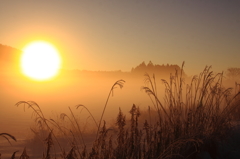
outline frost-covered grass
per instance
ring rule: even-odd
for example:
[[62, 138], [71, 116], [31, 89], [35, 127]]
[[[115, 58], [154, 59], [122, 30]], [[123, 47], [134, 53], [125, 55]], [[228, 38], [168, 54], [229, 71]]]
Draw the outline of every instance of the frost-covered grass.
[[[215, 74], [211, 72], [210, 67], [206, 67], [198, 76], [194, 76], [189, 84], [185, 84], [183, 74], [183, 65], [181, 71], [169, 76], [171, 80], [161, 80], [165, 86], [165, 92], [164, 97], [159, 97], [156, 82], [155, 76], [145, 75], [145, 79], [146, 85], [142, 88], [149, 96], [152, 102], [153, 107], [149, 107], [149, 109], [144, 111], [140, 111], [139, 107], [133, 104], [130, 110], [129, 120], [122, 112], [119, 108], [119, 113], [116, 118], [115, 126], [107, 128], [106, 123], [103, 118], [110, 96], [116, 86], [122, 88], [125, 81], [121, 80], [117, 81], [111, 88], [99, 121], [95, 119], [89, 110], [84, 105], [79, 105], [75, 108], [81, 108], [86, 109], [95, 126], [95, 131], [87, 132], [84, 129], [85, 124], [80, 122], [74, 114], [72, 109], [69, 107], [69, 113], [65, 112], [60, 115], [60, 119], [46, 119], [39, 106], [36, 102], [30, 101], [20, 101], [15, 106], [26, 106], [32, 109], [36, 118], [37, 128], [33, 130], [35, 136], [33, 141], [38, 140], [43, 141], [42, 148], [43, 158], [141, 158], [196, 158], [200, 152], [205, 152], [212, 157], [219, 155], [218, 150], [219, 148], [218, 143], [224, 142], [228, 137], [232, 129], [234, 121], [238, 118], [237, 114], [240, 103], [239, 92], [232, 94], [232, 88], [223, 88], [223, 73]], [[27, 146], [22, 153], [22, 157], [29, 156], [27, 150], [32, 148]]]

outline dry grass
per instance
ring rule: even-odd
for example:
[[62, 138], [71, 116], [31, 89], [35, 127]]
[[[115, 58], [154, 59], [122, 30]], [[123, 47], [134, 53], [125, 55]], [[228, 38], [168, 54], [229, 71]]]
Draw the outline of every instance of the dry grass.
[[10, 145], [11, 143], [10, 141], [9, 138], [15, 141], [17, 141], [15, 137], [12, 135], [8, 133], [0, 133], [0, 137], [2, 137], [6, 139], [9, 143]]
[[[194, 76], [189, 84], [184, 84], [183, 69], [184, 63], [180, 72], [176, 72], [174, 75], [170, 75], [170, 80], [161, 80], [165, 86], [165, 95], [162, 101], [158, 96], [155, 76], [145, 75], [147, 86], [142, 88], [149, 96], [153, 104], [153, 108], [149, 107], [147, 111], [141, 112], [137, 106], [133, 104], [130, 113], [130, 120], [128, 121], [120, 108], [116, 121], [116, 130], [111, 129], [106, 127], [106, 122], [102, 120], [110, 96], [116, 86], [122, 88], [125, 81], [121, 80], [117, 81], [111, 88], [99, 122], [96, 121], [89, 110], [84, 105], [78, 105], [77, 108], [82, 107], [88, 111], [96, 126], [97, 131], [90, 147], [85, 141], [86, 135], [82, 129], [83, 125], [79, 123], [70, 107], [70, 117], [66, 114], [61, 114], [61, 122], [52, 119], [46, 119], [39, 106], [33, 101], [28, 102], [22, 101], [17, 103], [16, 106], [26, 105], [33, 110], [38, 126], [38, 132], [34, 131], [37, 136], [40, 131], [48, 132], [48, 136], [45, 141], [45, 148], [43, 158], [64, 158], [68, 159], [87, 158], [101, 159], [110, 158], [129, 158], [133, 159], [146, 158], [174, 158], [195, 158], [200, 151], [207, 151], [213, 156], [217, 156], [215, 148], [218, 141], [224, 140], [232, 126], [233, 119], [236, 119], [236, 110], [240, 110], [239, 105], [240, 101], [239, 92], [232, 94], [232, 89], [228, 88], [224, 89], [222, 82], [224, 73], [214, 74], [210, 71], [211, 67], [206, 67], [198, 76]], [[62, 122], [68, 122], [69, 127], [64, 126]], [[24, 148], [24, 156], [28, 156]], [[60, 141], [65, 137], [64, 144]], [[141, 113], [145, 114], [141, 117]]]

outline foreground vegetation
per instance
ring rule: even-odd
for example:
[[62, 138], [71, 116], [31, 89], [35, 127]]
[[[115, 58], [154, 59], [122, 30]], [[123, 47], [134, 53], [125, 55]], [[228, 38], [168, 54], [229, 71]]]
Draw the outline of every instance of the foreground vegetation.
[[[83, 125], [79, 123], [71, 108], [69, 108], [70, 116], [64, 113], [60, 115], [62, 120], [46, 119], [37, 103], [30, 101], [27, 102], [23, 101], [18, 102], [15, 106], [27, 106], [33, 110], [38, 126], [38, 130], [32, 130], [41, 140], [45, 139], [42, 158], [48, 159], [53, 158], [75, 159], [80, 158], [134, 158], [138, 159], [141, 158], [195, 158], [202, 151], [207, 151], [212, 156], [216, 156], [216, 146], [218, 142], [224, 140], [230, 131], [234, 122], [238, 117], [240, 101], [240, 92], [234, 92], [233, 88], [223, 88], [223, 73], [213, 74], [210, 67], [206, 67], [199, 75], [192, 78], [190, 84], [185, 84], [184, 80], [183, 65], [181, 70], [176, 72], [174, 75], [170, 75], [170, 80], [161, 80], [165, 86], [165, 94], [163, 102], [158, 95], [155, 76], [145, 75], [146, 86], [142, 88], [149, 96], [154, 106], [145, 111], [140, 111], [139, 107], [133, 104], [130, 113], [130, 118], [128, 121], [120, 109], [116, 120], [115, 127], [107, 128], [106, 123], [103, 119], [104, 113], [110, 97], [115, 87], [123, 87], [125, 80], [118, 80], [112, 87], [110, 91], [99, 122], [94, 118], [89, 110], [84, 105], [78, 105], [76, 109], [82, 108], [87, 110], [96, 128], [96, 133], [92, 134], [92, 141], [90, 145], [86, 140], [86, 134], [83, 130]], [[24, 149], [20, 158], [29, 158], [28, 152]], [[8, 137], [15, 139], [11, 134], [2, 134]], [[15, 159], [15, 151], [11, 157]]]

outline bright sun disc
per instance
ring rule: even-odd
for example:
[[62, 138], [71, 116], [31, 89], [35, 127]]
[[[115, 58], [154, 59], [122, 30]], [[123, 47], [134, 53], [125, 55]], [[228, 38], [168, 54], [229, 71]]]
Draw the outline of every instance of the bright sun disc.
[[24, 48], [22, 57], [21, 58], [21, 68], [23, 73], [27, 76], [32, 78], [36, 80], [46, 80], [56, 76], [60, 68], [61, 62], [60, 56], [57, 50], [50, 44], [46, 42], [40, 41], [38, 41], [36, 42], [31, 43]]

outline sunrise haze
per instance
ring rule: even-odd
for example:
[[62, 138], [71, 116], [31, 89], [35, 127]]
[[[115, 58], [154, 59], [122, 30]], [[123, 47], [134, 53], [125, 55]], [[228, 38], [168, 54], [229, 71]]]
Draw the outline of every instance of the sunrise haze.
[[203, 159], [208, 158], [240, 158], [240, 118], [240, 0], [0, 0], [0, 142], [0, 158], [32, 158], [36, 159], [47, 158], [119, 158], [123, 159], [158, 158], [164, 159], [193, 158]]
[[63, 58], [63, 67], [67, 69], [94, 70], [115, 70], [130, 71], [132, 67], [137, 65], [143, 61], [147, 62], [151, 60], [156, 64], [176, 64], [180, 65], [184, 60], [186, 63], [186, 72], [193, 76], [207, 65], [212, 65], [214, 71], [223, 71], [230, 67], [239, 67], [240, 51], [240, 9], [240, 1], [236, 0], [228, 1], [221, 0], [217, 1], [213, 0], [209, 1], [174, 0], [132, 0], [110, 1], [106, 0], [100, 1], [84, 1], [80, 0], [76, 1], [53, 0], [49, 1], [45, 0], [37, 1], [14, 0], [8, 1], [3, 0], [0, 6], [0, 17], [1, 21], [0, 32], [0, 43], [6, 45], [21, 49], [30, 42], [36, 40], [45, 40], [56, 46], [60, 51]]

